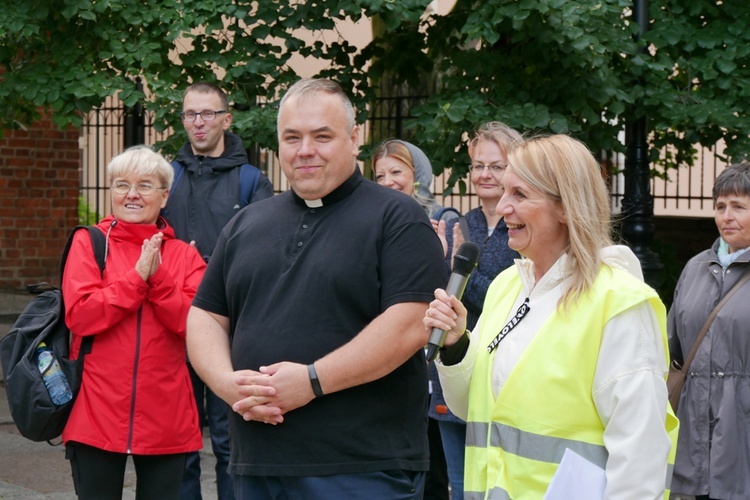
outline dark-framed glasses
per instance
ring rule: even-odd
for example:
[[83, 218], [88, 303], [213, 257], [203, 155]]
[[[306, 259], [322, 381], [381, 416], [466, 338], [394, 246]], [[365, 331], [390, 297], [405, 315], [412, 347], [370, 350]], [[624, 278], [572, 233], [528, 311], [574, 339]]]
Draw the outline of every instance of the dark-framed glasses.
[[199, 115], [203, 121], [212, 121], [220, 114], [229, 112], [226, 110], [208, 110], [200, 112], [189, 111], [183, 112], [179, 115], [183, 121], [188, 121], [190, 122], [195, 121]]
[[133, 187], [139, 194], [147, 196], [153, 193], [157, 190], [163, 190], [167, 187], [155, 186], [149, 183], [144, 183], [132, 184], [122, 181], [114, 182], [110, 188], [112, 191], [120, 195], [127, 195]]
[[483, 172], [485, 169], [489, 169], [491, 173], [500, 173], [504, 171], [507, 167], [507, 163], [498, 162], [488, 165], [478, 163], [474, 163], [469, 166], [469, 170], [473, 173], [479, 174]]

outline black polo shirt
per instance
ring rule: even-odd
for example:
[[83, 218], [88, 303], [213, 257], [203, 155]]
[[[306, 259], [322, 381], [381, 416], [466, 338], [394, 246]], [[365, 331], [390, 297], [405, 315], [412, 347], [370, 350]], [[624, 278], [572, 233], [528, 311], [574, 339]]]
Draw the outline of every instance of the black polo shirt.
[[[230, 318], [232, 337], [231, 357], [235, 369], [252, 369], [282, 361], [309, 364], [350, 341], [389, 306], [402, 302], [431, 302], [435, 288], [446, 286], [447, 277], [440, 243], [423, 209], [410, 197], [364, 179], [358, 171], [314, 208], [290, 191], [241, 211], [223, 230], [193, 305]], [[232, 455], [229, 470], [236, 474], [309, 476], [396, 469], [427, 470], [429, 465], [426, 435], [427, 375], [424, 354], [420, 351], [390, 374], [379, 380], [318, 398], [303, 407], [286, 414], [284, 423], [274, 426], [245, 420], [231, 412]]]

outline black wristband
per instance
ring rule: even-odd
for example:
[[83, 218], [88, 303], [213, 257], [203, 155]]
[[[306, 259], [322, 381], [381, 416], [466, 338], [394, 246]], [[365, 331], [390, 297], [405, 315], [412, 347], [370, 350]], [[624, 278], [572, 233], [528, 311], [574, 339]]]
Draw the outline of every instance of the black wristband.
[[308, 373], [313, 392], [316, 398], [324, 395], [313, 363], [308, 365]]
[[450, 347], [444, 347], [440, 349], [440, 359], [443, 365], [448, 366], [458, 364], [465, 356], [470, 343], [468, 331], [465, 331], [463, 335]]

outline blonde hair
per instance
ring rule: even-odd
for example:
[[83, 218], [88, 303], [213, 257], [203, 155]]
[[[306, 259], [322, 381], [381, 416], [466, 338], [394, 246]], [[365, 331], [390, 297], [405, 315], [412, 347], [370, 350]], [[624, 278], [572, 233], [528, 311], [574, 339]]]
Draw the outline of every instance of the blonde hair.
[[147, 146], [142, 145], [138, 145], [129, 148], [113, 158], [112, 158], [107, 167], [108, 181], [111, 185], [115, 178], [124, 176], [129, 173], [133, 173], [138, 176], [155, 175], [161, 180], [162, 187], [171, 188], [174, 177], [174, 171], [172, 167], [161, 154], [155, 152]]
[[[411, 196], [429, 213], [431, 209], [431, 204], [432, 200], [420, 194], [416, 178], [416, 170], [414, 164], [414, 159], [409, 149], [403, 141], [396, 139], [389, 139], [380, 144], [373, 154], [372, 161], [373, 172], [375, 172], [375, 165], [377, 161], [385, 157], [391, 157], [400, 161], [410, 168], [414, 174], [415, 185], [414, 190]], [[429, 185], [426, 189], [430, 189]]]
[[602, 169], [586, 145], [577, 140], [565, 135], [533, 137], [509, 152], [509, 162], [514, 173], [525, 182], [551, 199], [560, 203], [564, 212], [570, 243], [566, 252], [569, 257], [567, 270], [571, 276], [570, 284], [561, 297], [560, 303], [564, 308], [569, 302], [578, 298], [590, 289], [598, 274], [602, 263], [600, 250], [613, 244], [610, 236], [611, 212], [608, 190], [602, 175]]
[[381, 143], [375, 151], [372, 160], [373, 166], [380, 159], [386, 157], [392, 157], [397, 159], [405, 164], [412, 170], [414, 170], [414, 162], [412, 156], [407, 147], [403, 142], [392, 139]]
[[522, 135], [514, 129], [499, 121], [491, 121], [480, 125], [468, 145], [470, 157], [473, 155], [473, 151], [479, 142], [490, 142], [496, 144], [504, 155], [507, 156], [510, 150], [516, 146], [524, 142]]

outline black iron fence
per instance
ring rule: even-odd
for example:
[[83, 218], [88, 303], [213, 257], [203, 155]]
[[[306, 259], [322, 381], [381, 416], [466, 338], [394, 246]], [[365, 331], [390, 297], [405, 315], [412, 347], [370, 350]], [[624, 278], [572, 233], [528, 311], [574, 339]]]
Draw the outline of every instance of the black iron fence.
[[[89, 225], [111, 211], [105, 168], [110, 159], [129, 145], [140, 143], [152, 145], [169, 137], [171, 131], [159, 132], [153, 127], [152, 114], [138, 109], [127, 111], [117, 99], [109, 98], [104, 105], [85, 116], [81, 132], [82, 166], [79, 211], [82, 223]], [[718, 147], [701, 149], [695, 166], [671, 171], [667, 180], [655, 177], [652, 181], [651, 191], [654, 198], [654, 211], [656, 216], [664, 215], [712, 217], [712, 203], [711, 192], [714, 180], [726, 165], [718, 157], [722, 150]], [[413, 108], [422, 102], [425, 95], [393, 95], [380, 97], [372, 107], [369, 121], [364, 128], [364, 143], [375, 144], [387, 138], [400, 138], [412, 140], [405, 126]], [[602, 152], [601, 159], [611, 187], [613, 210], [619, 211], [624, 189], [624, 155]], [[449, 194], [444, 196], [450, 171], [435, 177], [433, 188], [437, 201], [445, 205], [455, 207], [464, 213], [480, 204], [469, 182], [467, 195]], [[278, 193], [289, 187], [279, 167], [277, 157], [272, 151], [255, 148], [250, 150], [252, 161], [268, 175]]]
[[[712, 192], [715, 179], [728, 164], [720, 158], [724, 150], [720, 143], [710, 148], [699, 148], [694, 167], [682, 167], [668, 171], [666, 177], [654, 176], [651, 180], [651, 192], [654, 203], [654, 215], [659, 216], [698, 217], [713, 218], [713, 203]], [[602, 154], [602, 163], [606, 169], [610, 186], [613, 207], [615, 211], [619, 211], [624, 193], [624, 154], [608, 152]]]

